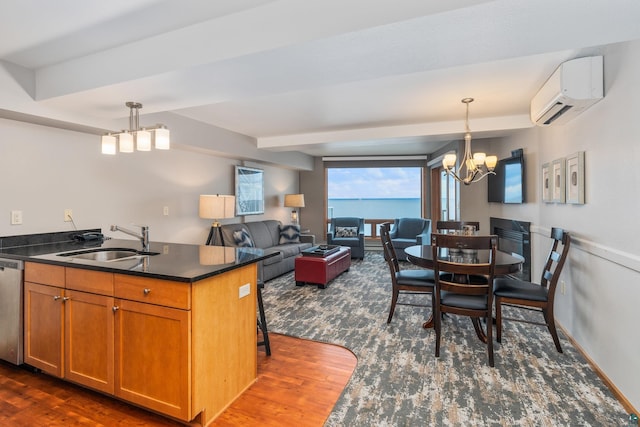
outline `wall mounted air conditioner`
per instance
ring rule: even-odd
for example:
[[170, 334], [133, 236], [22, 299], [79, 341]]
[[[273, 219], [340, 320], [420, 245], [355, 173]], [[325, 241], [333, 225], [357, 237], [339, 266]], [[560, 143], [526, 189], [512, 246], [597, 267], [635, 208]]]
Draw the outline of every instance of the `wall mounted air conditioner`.
[[573, 59], [561, 64], [548, 79], [532, 100], [530, 113], [532, 122], [540, 126], [545, 126], [553, 124], [563, 124], [575, 117], [604, 97], [603, 84], [603, 56], [598, 56]]

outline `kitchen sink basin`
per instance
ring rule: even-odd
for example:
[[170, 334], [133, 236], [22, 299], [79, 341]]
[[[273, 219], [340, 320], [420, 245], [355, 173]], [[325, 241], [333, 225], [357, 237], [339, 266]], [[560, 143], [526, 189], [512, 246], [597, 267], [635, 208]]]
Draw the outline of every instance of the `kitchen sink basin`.
[[159, 252], [146, 252], [125, 248], [101, 248], [97, 249], [93, 249], [78, 251], [63, 253], [57, 255], [64, 257], [79, 259], [90, 260], [102, 262], [108, 262], [136, 258], [149, 255], [157, 255]]

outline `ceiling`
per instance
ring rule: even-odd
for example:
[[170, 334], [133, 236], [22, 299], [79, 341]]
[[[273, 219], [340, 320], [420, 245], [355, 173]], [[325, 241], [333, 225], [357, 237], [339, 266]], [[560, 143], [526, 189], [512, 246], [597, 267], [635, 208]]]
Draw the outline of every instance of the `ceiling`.
[[124, 101], [142, 102], [141, 124], [146, 114], [170, 112], [256, 138], [259, 149], [297, 151], [316, 156], [415, 154], [430, 153], [449, 141], [463, 137], [465, 106], [459, 101], [468, 96], [476, 99], [470, 106], [470, 125], [474, 138], [496, 137], [530, 126], [529, 101], [559, 63], [577, 57], [601, 53], [606, 45], [640, 38], [640, 3], [636, 0], [447, 0], [215, 0], [1, 0], [0, 7], [0, 64], [26, 79], [14, 78], [30, 98], [19, 106], [21, 113], [106, 129], [126, 128], [129, 113]]

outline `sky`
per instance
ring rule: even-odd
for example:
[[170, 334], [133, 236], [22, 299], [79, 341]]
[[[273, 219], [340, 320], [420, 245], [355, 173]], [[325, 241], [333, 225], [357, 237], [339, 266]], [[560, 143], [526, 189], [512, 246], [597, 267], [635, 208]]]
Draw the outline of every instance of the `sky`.
[[416, 167], [408, 168], [333, 168], [328, 170], [328, 199], [347, 198], [421, 198], [421, 168]]

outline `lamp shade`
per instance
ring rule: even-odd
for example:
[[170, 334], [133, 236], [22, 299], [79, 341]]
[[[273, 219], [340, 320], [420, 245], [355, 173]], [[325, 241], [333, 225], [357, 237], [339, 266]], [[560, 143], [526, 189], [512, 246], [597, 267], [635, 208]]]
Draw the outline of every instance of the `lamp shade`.
[[107, 134], [102, 136], [102, 154], [116, 155], [116, 148], [117, 142], [116, 137], [110, 134]]
[[153, 130], [153, 136], [155, 144], [156, 149], [164, 150], [168, 150], [170, 147], [170, 131], [163, 127]]
[[200, 195], [199, 204], [199, 218], [214, 219], [233, 218], [235, 215], [235, 196], [227, 195]]
[[151, 151], [151, 132], [144, 130], [139, 130], [135, 133], [136, 141], [136, 147], [138, 151]]
[[119, 144], [119, 148], [120, 152], [126, 153], [130, 153], [134, 152], [134, 147], [133, 134], [125, 131], [125, 132], [119, 134], [118, 136]]
[[305, 207], [304, 194], [286, 194], [284, 200], [284, 206], [287, 207], [294, 207], [296, 208]]

